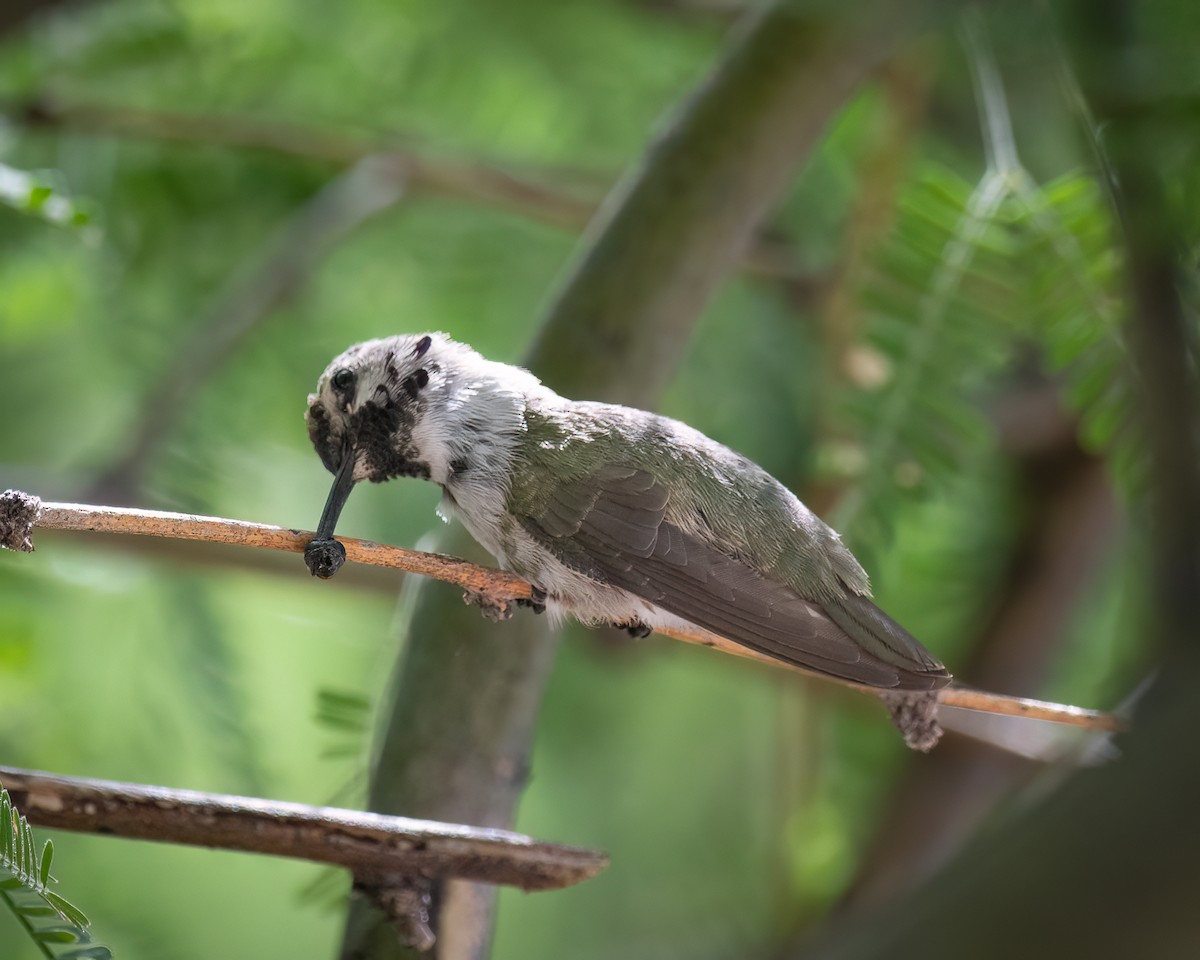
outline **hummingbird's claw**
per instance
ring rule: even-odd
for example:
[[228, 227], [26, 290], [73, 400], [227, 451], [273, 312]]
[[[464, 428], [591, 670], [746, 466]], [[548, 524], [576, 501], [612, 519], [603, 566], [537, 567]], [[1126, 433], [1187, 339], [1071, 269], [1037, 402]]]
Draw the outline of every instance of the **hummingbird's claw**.
[[518, 598], [516, 602], [518, 606], [526, 607], [532, 610], [534, 614], [541, 614], [545, 612], [546, 606], [547, 595], [546, 591], [536, 586], [531, 586], [531, 596], [528, 598]]

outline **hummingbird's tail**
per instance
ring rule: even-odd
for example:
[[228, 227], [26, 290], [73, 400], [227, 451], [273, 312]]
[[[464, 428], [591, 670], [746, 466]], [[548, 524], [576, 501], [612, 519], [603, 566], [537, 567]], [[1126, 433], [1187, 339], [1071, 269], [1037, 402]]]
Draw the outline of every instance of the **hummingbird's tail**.
[[865, 596], [848, 593], [840, 598], [821, 601], [821, 608], [835, 624], [868, 653], [898, 669], [900, 678], [896, 689], [935, 690], [947, 685], [952, 678], [942, 663], [930, 654], [912, 635]]

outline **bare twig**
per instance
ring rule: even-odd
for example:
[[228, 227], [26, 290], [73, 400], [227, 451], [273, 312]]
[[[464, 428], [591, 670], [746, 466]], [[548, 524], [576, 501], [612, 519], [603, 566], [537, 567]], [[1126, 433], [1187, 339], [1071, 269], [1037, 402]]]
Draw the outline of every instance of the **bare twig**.
[[537, 841], [513, 832], [326, 807], [57, 775], [0, 766], [0, 781], [30, 823], [59, 829], [295, 858], [344, 867], [379, 887], [386, 876], [391, 887], [400, 877], [459, 878], [532, 890], [557, 889], [589, 879], [607, 866], [608, 858], [597, 851]]
[[[139, 535], [214, 542], [301, 553], [314, 536], [312, 532], [220, 518], [157, 511], [63, 503], [39, 503], [35, 498], [9, 491], [0, 502], [0, 530], [7, 531], [14, 546], [26, 539], [30, 528], [39, 528]], [[527, 581], [506, 572], [477, 565], [461, 559], [351, 538], [341, 538], [349, 561], [393, 568], [442, 580], [463, 588], [470, 600], [510, 614], [516, 601], [531, 598], [533, 588]], [[940, 704], [994, 714], [1029, 717], [1098, 730], [1117, 730], [1122, 726], [1119, 718], [1101, 711], [951, 686], [939, 692]], [[780, 667], [794, 668], [707, 631], [693, 628], [659, 630], [663, 635]], [[21, 497], [27, 498], [28, 524], [13, 521], [13, 509], [3, 510], [3, 504], [15, 502]], [[877, 695], [875, 690], [819, 674], [813, 676]]]
[[[359, 138], [272, 120], [224, 115], [196, 115], [123, 106], [64, 101], [46, 95], [19, 101], [0, 103], [0, 110], [14, 120], [35, 128], [61, 129], [96, 135], [146, 139], [267, 151], [339, 166], [350, 166], [370, 156], [382, 156], [404, 176], [413, 194], [447, 197], [514, 214], [574, 233], [584, 229], [599, 206], [598, 186], [560, 186], [585, 179], [569, 172], [533, 174], [475, 160], [429, 155], [391, 138]], [[786, 282], [802, 298], [818, 288], [786, 245], [762, 236], [747, 252], [743, 266], [750, 274]]]

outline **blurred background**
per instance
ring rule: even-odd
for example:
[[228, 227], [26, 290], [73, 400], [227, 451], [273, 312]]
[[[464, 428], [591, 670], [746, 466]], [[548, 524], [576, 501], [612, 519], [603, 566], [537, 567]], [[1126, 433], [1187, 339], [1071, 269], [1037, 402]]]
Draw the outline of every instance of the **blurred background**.
[[[97, 0], [15, 13], [0, 36], [0, 482], [43, 497], [204, 513], [311, 530], [330, 484], [304, 433], [305, 398], [330, 357], [362, 338], [441, 329], [496, 359], [520, 363], [595, 206], [710, 68], [743, 5], [705, 0], [597, 0], [583, 3], [372, 0]], [[1122, 518], [1142, 462], [1126, 417], [1120, 248], [1092, 124], [1070, 69], [1071, 24], [1048, 5], [1024, 3], [953, 15], [891, 56], [837, 113], [747, 256], [699, 321], [659, 408], [757, 460], [836, 526], [871, 571], [878, 600], [969, 684], [1091, 707], [1116, 707], [1149, 669], [1137, 631], [1139, 550]], [[1045, 782], [1044, 766], [952, 735], [931, 757], [910, 755], [875, 701], [790, 674], [664, 640], [569, 629], [546, 688], [516, 828], [535, 836], [607, 850], [613, 865], [596, 879], [562, 892], [501, 894], [495, 958], [766, 957], [792, 938], [933, 873], [973, 833]], [[410, 606], [398, 574], [349, 570], [332, 583], [313, 581], [298, 556], [43, 533], [34, 556], [0, 555], [0, 756], [6, 764], [80, 775], [318, 803], [362, 804], [372, 737]], [[341, 938], [346, 881], [311, 866], [256, 857], [58, 833], [56, 874], [120, 958], [334, 956]], [[434, 544], [436, 488], [408, 480], [357, 491], [338, 532], [406, 546]], [[1142, 55], [1182, 88], [1196, 25], [1186, 6], [1157, 3], [1128, 24]], [[39, 955], [10, 916], [0, 913], [0, 955], [18, 960]], [[1185, 211], [1194, 207], [1194, 170], [1170, 196]], [[1020, 728], [1017, 746], [1046, 748], [1043, 731]]]

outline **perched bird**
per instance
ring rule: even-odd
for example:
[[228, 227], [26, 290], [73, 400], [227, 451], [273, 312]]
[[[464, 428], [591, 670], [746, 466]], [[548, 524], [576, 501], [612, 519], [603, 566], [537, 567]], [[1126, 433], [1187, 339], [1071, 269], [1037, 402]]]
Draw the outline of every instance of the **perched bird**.
[[868, 686], [898, 691], [935, 691], [951, 680], [943, 665], [870, 600], [868, 576], [837, 534], [758, 465], [681, 422], [624, 406], [564, 399], [523, 369], [493, 361], [442, 334], [396, 336], [357, 344], [332, 361], [308, 401], [307, 430], [319, 456], [336, 478], [306, 560], [315, 576], [332, 577], [346, 554], [332, 537], [338, 516], [355, 483], [415, 475], [442, 487], [441, 515], [456, 516], [503, 567], [535, 584], [533, 606], [593, 624], [609, 623], [641, 636], [656, 627], [699, 626], [780, 661]]

